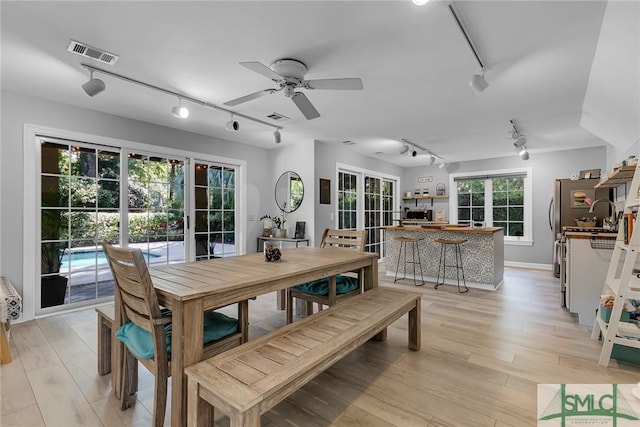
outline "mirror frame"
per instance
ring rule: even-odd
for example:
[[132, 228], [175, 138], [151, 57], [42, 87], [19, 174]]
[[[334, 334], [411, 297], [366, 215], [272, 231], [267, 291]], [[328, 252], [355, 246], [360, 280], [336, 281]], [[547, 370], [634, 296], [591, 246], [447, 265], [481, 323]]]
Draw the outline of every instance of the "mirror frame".
[[[274, 191], [274, 199], [278, 208], [285, 213], [292, 213], [298, 209], [304, 200], [304, 184], [299, 174], [293, 171], [286, 171], [281, 174], [276, 183]], [[290, 204], [292, 196], [291, 187], [291, 180], [299, 180], [302, 188], [302, 192], [300, 201], [296, 207], [292, 210]], [[278, 188], [283, 188], [287, 193], [287, 200], [279, 200]], [[287, 202], [289, 202], [289, 207], [287, 207]]]

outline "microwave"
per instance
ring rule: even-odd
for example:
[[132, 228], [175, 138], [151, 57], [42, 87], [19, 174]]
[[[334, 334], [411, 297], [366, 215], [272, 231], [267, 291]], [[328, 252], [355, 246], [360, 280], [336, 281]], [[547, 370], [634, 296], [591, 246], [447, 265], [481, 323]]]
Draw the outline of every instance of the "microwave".
[[433, 210], [431, 209], [428, 209], [424, 210], [408, 210], [406, 213], [406, 219], [416, 220], [433, 221]]

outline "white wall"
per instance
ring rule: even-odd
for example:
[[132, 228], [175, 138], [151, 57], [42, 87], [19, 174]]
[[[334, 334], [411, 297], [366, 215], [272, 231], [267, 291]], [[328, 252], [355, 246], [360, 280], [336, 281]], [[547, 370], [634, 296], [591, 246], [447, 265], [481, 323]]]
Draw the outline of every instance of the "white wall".
[[[23, 229], [36, 225], [23, 222], [23, 188], [22, 184], [23, 170], [23, 127], [25, 123], [46, 127], [178, 149], [210, 155], [247, 161], [247, 215], [259, 216], [272, 204], [273, 186], [271, 175], [268, 151], [247, 145], [164, 127], [45, 100], [29, 97], [2, 90], [0, 102], [6, 107], [1, 110], [0, 184], [0, 230], [2, 251], [0, 262], [2, 269], [0, 273], [10, 279], [18, 291], [22, 293], [23, 279], [22, 275]], [[252, 252], [256, 246], [256, 238], [262, 231], [261, 225], [256, 221], [248, 223], [245, 244], [248, 252]]]
[[[404, 176], [407, 191], [417, 186], [422, 187], [426, 185], [416, 183], [419, 176], [434, 176], [434, 182], [449, 182], [448, 173], [487, 171], [520, 167], [533, 167], [533, 246], [506, 246], [505, 251], [505, 261], [529, 264], [540, 264], [548, 267], [552, 262], [553, 237], [549, 227], [548, 218], [548, 210], [550, 201], [552, 197], [553, 183], [555, 178], [570, 178], [572, 174], [579, 174], [580, 170], [600, 168], [604, 173], [607, 169], [606, 162], [606, 151], [604, 147], [546, 153], [531, 154], [529, 161], [523, 161], [516, 155], [500, 158], [448, 164], [445, 175], [436, 165], [407, 169]], [[448, 216], [448, 206], [436, 203], [433, 208], [440, 209], [447, 209]], [[451, 190], [447, 188], [447, 195]]]
[[608, 1], [604, 16], [585, 95], [580, 123], [582, 127], [624, 152], [640, 140], [640, 1]]
[[[314, 246], [314, 200], [313, 196], [315, 192], [314, 167], [313, 147], [315, 142], [311, 139], [305, 140], [297, 137], [294, 142], [283, 146], [270, 152], [269, 163], [271, 188], [270, 193], [272, 202], [269, 208], [258, 216], [258, 218], [265, 214], [278, 215], [280, 211], [275, 202], [274, 192], [276, 183], [281, 174], [287, 171], [296, 172], [302, 179], [304, 187], [304, 196], [301, 206], [294, 212], [286, 215], [286, 222], [287, 236], [294, 236], [296, 221], [304, 221], [306, 237], [310, 239], [309, 245]], [[283, 131], [283, 139], [287, 137]]]

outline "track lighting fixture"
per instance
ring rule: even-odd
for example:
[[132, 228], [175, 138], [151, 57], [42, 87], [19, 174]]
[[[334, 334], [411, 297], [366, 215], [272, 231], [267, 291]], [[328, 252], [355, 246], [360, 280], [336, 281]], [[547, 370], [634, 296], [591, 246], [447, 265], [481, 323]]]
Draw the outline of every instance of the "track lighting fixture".
[[428, 166], [434, 165], [436, 161], [443, 163], [443, 159], [441, 157], [427, 149], [409, 141], [404, 138], [399, 139], [403, 144], [399, 151], [401, 155], [402, 154], [406, 154], [410, 157], [416, 157], [423, 154], [428, 156], [427, 163]]
[[[228, 129], [232, 131], [239, 131], [239, 123], [235, 121], [233, 116], [236, 115], [245, 119], [273, 128], [279, 131], [283, 127], [243, 114], [234, 112], [225, 108], [191, 97], [156, 86], [87, 64], [81, 64], [81, 66], [90, 72], [90, 80], [82, 85], [83, 90], [92, 97], [106, 89], [105, 83], [101, 80], [93, 77], [94, 72], [103, 74], [123, 81], [141, 86], [176, 97], [179, 101], [178, 106], [172, 107], [172, 112], [176, 117], [187, 118], [189, 113], [187, 108], [182, 106], [182, 100], [207, 108], [223, 111], [232, 115], [231, 121], [226, 124]], [[275, 132], [274, 139], [276, 139]], [[278, 143], [280, 142], [278, 137]]]
[[484, 77], [484, 69], [482, 69], [480, 74], [476, 74], [472, 76], [471, 80], [469, 82], [470, 87], [478, 94], [484, 91], [488, 86], [488, 84]]
[[526, 139], [520, 132], [515, 123], [515, 119], [511, 119], [510, 123], [512, 127], [511, 136], [514, 141], [513, 143], [516, 153], [524, 160], [529, 160], [529, 153], [526, 144]]
[[234, 115], [232, 112], [231, 116], [231, 120], [230, 121], [226, 123], [226, 129], [230, 131], [238, 131], [240, 126], [238, 122], [234, 120]]
[[429, 166], [434, 164], [435, 160], [435, 156], [431, 154], [429, 157], [428, 163], [427, 163]]
[[180, 118], [184, 118], [182, 119], [188, 118], [189, 114], [189, 111], [187, 107], [182, 106], [182, 98], [177, 98], [179, 99], [179, 103], [178, 105], [173, 107], [172, 109], [172, 113], [175, 117]]
[[90, 79], [82, 85], [83, 90], [90, 96], [92, 97], [105, 90], [106, 86], [104, 82], [101, 80], [93, 77], [93, 70], [90, 70]]
[[404, 154], [408, 152], [409, 150], [409, 146], [407, 144], [403, 144], [403, 145], [400, 149], [400, 154]]
[[277, 144], [280, 144], [281, 142], [281, 135], [278, 129], [276, 129], [273, 134], [274, 138], [274, 142]]
[[476, 48], [456, 11], [452, 2], [446, 5], [463, 35], [463, 36], [479, 65], [481, 70], [480, 74], [474, 74], [469, 82], [470, 87], [478, 94], [484, 91], [489, 85], [484, 77], [485, 71], [485, 66]]

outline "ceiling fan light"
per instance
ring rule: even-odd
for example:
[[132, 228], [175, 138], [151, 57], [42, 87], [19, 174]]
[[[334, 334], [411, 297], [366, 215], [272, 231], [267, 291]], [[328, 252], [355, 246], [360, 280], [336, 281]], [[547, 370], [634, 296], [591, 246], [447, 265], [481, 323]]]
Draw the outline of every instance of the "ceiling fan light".
[[484, 76], [484, 72], [480, 73], [482, 74], [474, 74], [469, 82], [470, 87], [478, 94], [482, 93], [489, 85], [487, 81], [485, 80]]
[[104, 82], [99, 79], [93, 78], [93, 70], [90, 73], [90, 79], [82, 85], [83, 90], [90, 96], [92, 97], [105, 90], [106, 86]]

